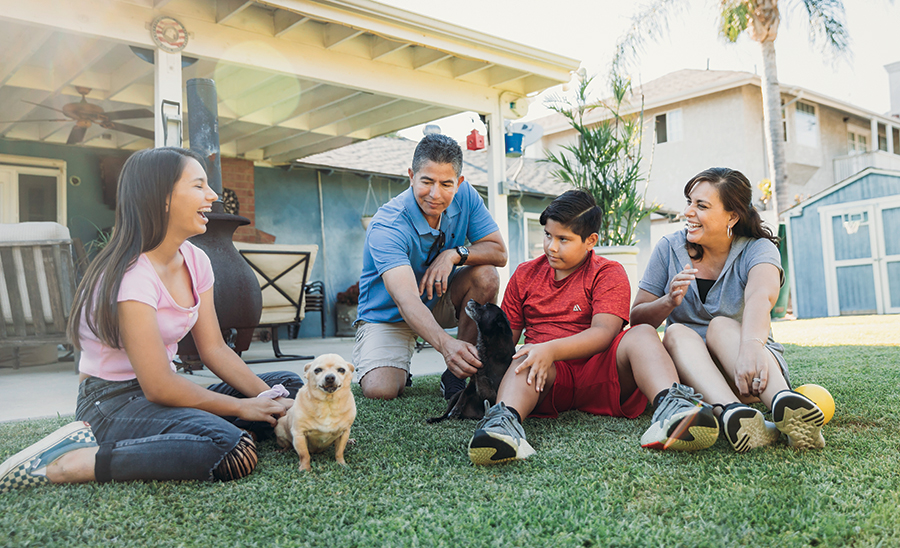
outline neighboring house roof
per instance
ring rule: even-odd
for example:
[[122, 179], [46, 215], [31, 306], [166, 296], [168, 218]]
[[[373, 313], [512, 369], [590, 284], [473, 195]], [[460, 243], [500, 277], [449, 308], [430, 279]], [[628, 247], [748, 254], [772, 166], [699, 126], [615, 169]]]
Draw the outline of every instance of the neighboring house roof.
[[779, 218], [793, 217], [800, 216], [804, 209], [812, 205], [826, 197], [848, 186], [853, 184], [871, 174], [887, 175], [892, 176], [900, 176], [900, 172], [892, 170], [870, 166], [840, 182], [834, 184], [826, 188], [804, 200], [795, 204], [779, 213]]
[[[743, 71], [729, 71], [682, 69], [667, 74], [642, 85], [638, 82], [632, 82], [634, 87], [630, 98], [631, 110], [640, 110], [643, 93], [643, 109], [648, 110], [658, 108], [696, 98], [747, 85], [761, 86], [761, 76]], [[888, 117], [801, 87], [780, 82], [781, 93], [817, 103], [865, 118], [876, 118], [882, 122], [897, 123]], [[553, 114], [535, 121], [543, 127], [545, 136], [572, 128], [560, 114]], [[589, 122], [598, 121], [608, 117], [608, 112], [602, 109], [597, 109], [585, 119]]]
[[[294, 165], [348, 171], [366, 175], [378, 175], [406, 179], [417, 142], [401, 137], [379, 137], [303, 158], [294, 162]], [[557, 196], [573, 187], [556, 182], [551, 175], [552, 165], [529, 158], [519, 158], [507, 158], [507, 178], [516, 177], [509, 183], [510, 191], [543, 196]], [[464, 150], [463, 176], [475, 187], [487, 188], [488, 176], [488, 157], [487, 148], [476, 151]]]

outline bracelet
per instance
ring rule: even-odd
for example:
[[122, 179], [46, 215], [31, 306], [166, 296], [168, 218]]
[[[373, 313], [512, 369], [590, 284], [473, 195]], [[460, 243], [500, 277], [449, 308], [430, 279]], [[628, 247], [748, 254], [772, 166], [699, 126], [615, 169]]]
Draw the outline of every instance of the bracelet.
[[261, 398], [276, 399], [281, 397], [285, 397], [289, 396], [288, 389], [284, 388], [282, 384], [276, 384], [269, 389], [262, 392], [257, 395], [257, 398]]
[[745, 341], [744, 342], [754, 341], [758, 342], [764, 346], [766, 346], [767, 342], [759, 338], [747, 338], [743, 340]]

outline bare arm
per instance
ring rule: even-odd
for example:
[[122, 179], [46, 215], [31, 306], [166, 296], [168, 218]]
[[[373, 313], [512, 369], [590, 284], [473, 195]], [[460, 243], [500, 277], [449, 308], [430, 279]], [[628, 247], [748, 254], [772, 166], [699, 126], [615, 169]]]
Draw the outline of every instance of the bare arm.
[[[435, 288], [440, 297], [447, 289], [448, 280], [454, 266], [458, 264], [461, 258], [454, 247], [442, 252], [427, 269], [418, 287], [419, 295], [425, 293], [428, 299], [432, 298]], [[479, 240], [468, 247], [469, 255], [466, 261], [465, 266], [480, 265], [490, 265], [498, 267], [502, 267], [506, 265], [508, 258], [507, 250], [499, 231], [495, 231]]]
[[[220, 416], [234, 416], [253, 421], [266, 421], [274, 425], [273, 415], [283, 414], [284, 406], [274, 401], [254, 398], [240, 399], [210, 391], [178, 375], [171, 369], [157, 322], [156, 310], [149, 305], [135, 301], [125, 301], [118, 304], [119, 312], [120, 331], [124, 347], [143, 391], [149, 401], [162, 405], [174, 407], [190, 407], [204, 410]], [[249, 385], [238, 390], [253, 389]], [[207, 294], [211, 301], [212, 295], [211, 289]], [[261, 391], [267, 388], [264, 382]]]
[[695, 279], [696, 269], [691, 268], [691, 265], [685, 265], [684, 269], [671, 280], [668, 293], [660, 297], [642, 289], [638, 289], [630, 314], [631, 325], [648, 324], [656, 328], [662, 324], [675, 308], [681, 305], [691, 282]]
[[442, 354], [449, 369], [459, 378], [465, 378], [474, 374], [481, 365], [474, 345], [454, 338], [447, 334], [434, 318], [430, 309], [421, 301], [412, 267], [405, 265], [388, 270], [382, 275], [387, 291], [397, 305], [402, 317], [413, 330]]
[[606, 350], [623, 327], [624, 320], [612, 314], [594, 314], [590, 327], [580, 333], [563, 338], [532, 345], [526, 343], [513, 357], [514, 359], [524, 356], [528, 357], [518, 365], [515, 371], [517, 374], [530, 368], [527, 379], [527, 383], [534, 386], [536, 391], [542, 391], [550, 368], [555, 361], [561, 361], [588, 358]]
[[[780, 289], [779, 282], [780, 276], [777, 266], [766, 263], [756, 265], [750, 270], [744, 292], [744, 309], [741, 324], [741, 339], [735, 375], [735, 384], [743, 396], [758, 395], [765, 390], [767, 384], [768, 362], [768, 352], [765, 347], [770, 329], [770, 313], [777, 300]], [[752, 384], [753, 378], [760, 378], [758, 390], [754, 391]]]

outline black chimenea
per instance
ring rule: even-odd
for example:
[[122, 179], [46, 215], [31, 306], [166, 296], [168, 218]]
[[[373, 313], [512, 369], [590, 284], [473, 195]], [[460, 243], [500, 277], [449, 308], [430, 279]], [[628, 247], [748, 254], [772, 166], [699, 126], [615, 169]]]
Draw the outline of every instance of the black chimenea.
[[[250, 220], [242, 216], [225, 213], [221, 198], [223, 190], [222, 184], [217, 112], [217, 96], [215, 82], [211, 79], [195, 78], [187, 81], [187, 107], [190, 148], [206, 158], [208, 180], [211, 187], [220, 197], [212, 206], [213, 212], [206, 215], [209, 220], [206, 233], [190, 238], [191, 242], [205, 251], [210, 259], [215, 276], [214, 301], [218, 319], [223, 336], [236, 351], [241, 352], [249, 347], [254, 329], [259, 323], [262, 305], [261, 290], [255, 274], [231, 242], [237, 226], [248, 225]], [[200, 362], [200, 358], [192, 337], [189, 333], [179, 344], [178, 353], [187, 368]]]

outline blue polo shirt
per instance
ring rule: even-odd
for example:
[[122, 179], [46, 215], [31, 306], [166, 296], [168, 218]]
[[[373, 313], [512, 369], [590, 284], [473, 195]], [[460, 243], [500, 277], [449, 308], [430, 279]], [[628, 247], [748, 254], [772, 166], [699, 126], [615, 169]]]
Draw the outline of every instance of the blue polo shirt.
[[[442, 231], [446, 240], [441, 251], [463, 245], [468, 241], [475, 242], [498, 230], [498, 226], [491, 217], [480, 195], [467, 181], [463, 181], [448, 208], [443, 212], [439, 230], [430, 227], [416, 201], [411, 187], [377, 210], [368, 228], [365, 241], [357, 319], [371, 323], [394, 323], [403, 321], [400, 311], [387, 291], [382, 278], [383, 273], [397, 267], [407, 265], [413, 268], [417, 283], [421, 281], [427, 268], [426, 261], [431, 247]], [[439, 298], [435, 295], [429, 301], [424, 292], [420, 299], [432, 309]]]

